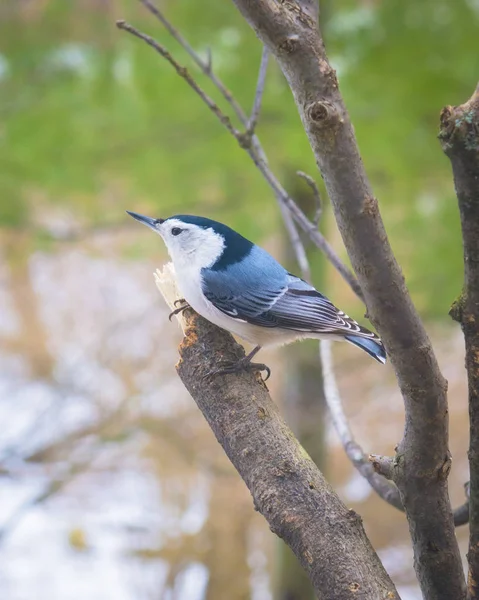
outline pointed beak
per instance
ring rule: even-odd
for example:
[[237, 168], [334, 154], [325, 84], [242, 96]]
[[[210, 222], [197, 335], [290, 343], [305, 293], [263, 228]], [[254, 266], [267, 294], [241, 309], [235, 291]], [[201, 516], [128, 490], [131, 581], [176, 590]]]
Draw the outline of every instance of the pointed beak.
[[157, 225], [158, 225], [164, 222], [164, 219], [155, 219], [133, 212], [129, 211], [125, 211], [136, 220], [153, 229], [157, 231]]

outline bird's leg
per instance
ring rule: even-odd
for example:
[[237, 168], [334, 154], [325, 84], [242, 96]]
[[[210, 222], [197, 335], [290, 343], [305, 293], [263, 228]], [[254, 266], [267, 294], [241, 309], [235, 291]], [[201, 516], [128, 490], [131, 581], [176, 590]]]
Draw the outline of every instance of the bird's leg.
[[219, 363], [223, 365], [220, 369], [211, 371], [207, 376], [214, 376], [234, 373], [246, 370], [247, 371], [266, 371], [266, 376], [265, 381], [270, 377], [271, 371], [269, 367], [262, 363], [255, 363], [251, 362], [252, 359], [257, 353], [260, 350], [261, 346], [256, 346], [248, 355], [236, 362], [232, 363]]
[[175, 300], [174, 305], [177, 306], [177, 304], [183, 304], [178, 308], [177, 308], [170, 313], [168, 317], [170, 321], [173, 316], [178, 314], [182, 312], [187, 308], [191, 308], [184, 298], [179, 299]]

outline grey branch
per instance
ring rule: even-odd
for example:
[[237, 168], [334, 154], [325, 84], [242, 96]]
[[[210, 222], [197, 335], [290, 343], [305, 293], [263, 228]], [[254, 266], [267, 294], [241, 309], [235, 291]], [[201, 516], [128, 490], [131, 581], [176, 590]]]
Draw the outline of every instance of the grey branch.
[[285, 226], [287, 232], [299, 267], [302, 275], [302, 278], [309, 282], [311, 281], [311, 272], [309, 263], [305, 249], [296, 226], [292, 218], [291, 213], [284, 204], [279, 203], [279, 206]]
[[157, 7], [148, 0], [140, 0], [162, 23], [168, 31], [185, 49], [200, 68], [210, 79], [230, 105], [245, 128], [245, 133], [238, 132], [233, 126], [230, 120], [209, 97], [193, 79], [186, 69], [178, 64], [171, 55], [162, 45], [124, 21], [118, 21], [117, 26], [141, 39], [153, 48], [174, 67], [179, 76], [184, 78], [226, 128], [235, 138], [239, 144], [248, 154], [273, 191], [278, 201], [284, 204], [291, 211], [296, 222], [312, 241], [323, 253], [359, 298], [364, 301], [364, 297], [360, 286], [356, 278], [349, 268], [344, 264], [331, 246], [317, 228], [305, 215], [286, 191], [268, 166], [265, 153], [256, 134], [252, 135], [248, 132], [249, 119], [228, 90], [203, 60], [196, 53], [181, 34], [174, 28]]
[[378, 207], [360, 157], [353, 129], [339, 89], [335, 72], [329, 64], [319, 29], [317, 16], [306, 11], [296, 2], [276, 2], [272, 0], [233, 0], [238, 9], [276, 59], [289, 84], [332, 204], [338, 226], [365, 298], [369, 316], [381, 335], [394, 368], [405, 404], [406, 426], [398, 451], [404, 458], [394, 475], [406, 512], [414, 549], [416, 572], [424, 597], [435, 600], [465, 597], [465, 582], [448, 493], [447, 478], [449, 463], [447, 385], [441, 373], [428, 336], [411, 300], [400, 268], [391, 249]]
[[252, 136], [255, 131], [261, 108], [261, 104], [265, 86], [266, 74], [269, 57], [269, 52], [267, 48], [263, 47], [257, 84], [253, 107], [247, 128], [247, 133]]
[[172, 65], [179, 76], [183, 78], [190, 87], [194, 90], [227, 130], [235, 137], [241, 135], [233, 126], [229, 117], [224, 114], [217, 105], [203, 90], [196, 82], [189, 73], [186, 68], [179, 64], [168, 51], [165, 47], [149, 36], [141, 32], [123, 20], [119, 20], [115, 23], [119, 29], [124, 30], [147, 43], [151, 47]]
[[387, 456], [371, 454], [369, 457], [369, 461], [376, 472], [384, 476], [386, 479], [391, 480], [393, 479], [393, 474], [395, 459], [391, 457]]
[[231, 93], [213, 71], [212, 66], [211, 50], [208, 51], [207, 59], [205, 62], [175, 27], [169, 21], [158, 7], [148, 0], [139, 0], [162, 24], [171, 36], [181, 45], [204, 74], [209, 77], [212, 82], [224, 98], [230, 105], [233, 109], [237, 117], [243, 126], [246, 127], [248, 122], [247, 117], [243, 110]]
[[330, 600], [351, 600], [380, 598], [399, 599], [398, 593], [365, 535], [360, 517], [353, 511], [346, 508], [324, 478], [282, 419], [278, 409], [261, 380], [250, 373], [214, 378], [204, 378], [217, 364], [218, 360], [234, 361], [244, 356], [243, 348], [227, 333], [188, 310], [185, 314], [187, 323], [186, 336], [180, 347], [180, 360], [177, 367], [179, 375], [208, 422], [219, 442], [251, 492], [255, 507], [267, 520], [271, 529], [289, 545], [308, 574], [318, 597]]

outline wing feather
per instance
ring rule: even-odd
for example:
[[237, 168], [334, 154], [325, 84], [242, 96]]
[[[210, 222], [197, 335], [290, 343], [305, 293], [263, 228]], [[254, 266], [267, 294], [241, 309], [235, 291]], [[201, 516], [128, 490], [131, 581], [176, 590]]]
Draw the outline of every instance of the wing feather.
[[217, 274], [204, 273], [203, 292], [209, 301], [218, 309], [229, 316], [261, 327], [280, 328], [303, 332], [346, 335], [352, 333], [361, 337], [378, 338], [375, 334], [364, 328], [337, 308], [324, 296], [306, 282], [284, 271], [281, 277], [263, 277], [252, 282], [243, 276], [242, 283], [231, 281], [232, 276], [223, 272], [220, 281]]

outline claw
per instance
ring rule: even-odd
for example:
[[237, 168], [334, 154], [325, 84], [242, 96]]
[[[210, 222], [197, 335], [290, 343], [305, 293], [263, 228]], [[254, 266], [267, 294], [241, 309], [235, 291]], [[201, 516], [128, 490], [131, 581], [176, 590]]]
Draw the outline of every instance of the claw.
[[183, 299], [179, 300], [176, 300], [174, 303], [175, 307], [178, 302], [184, 302], [185, 304], [174, 310], [169, 314], [168, 318], [170, 322], [172, 317], [182, 312], [188, 308], [191, 308], [189, 304]]
[[234, 363], [228, 362], [217, 363], [224, 366], [222, 368], [216, 369], [209, 372], [204, 376], [205, 379], [209, 379], [215, 376], [237, 373], [241, 371], [266, 371], [266, 376], [264, 381], [268, 380], [271, 374], [270, 368], [266, 365], [262, 363], [252, 363], [243, 359]]

